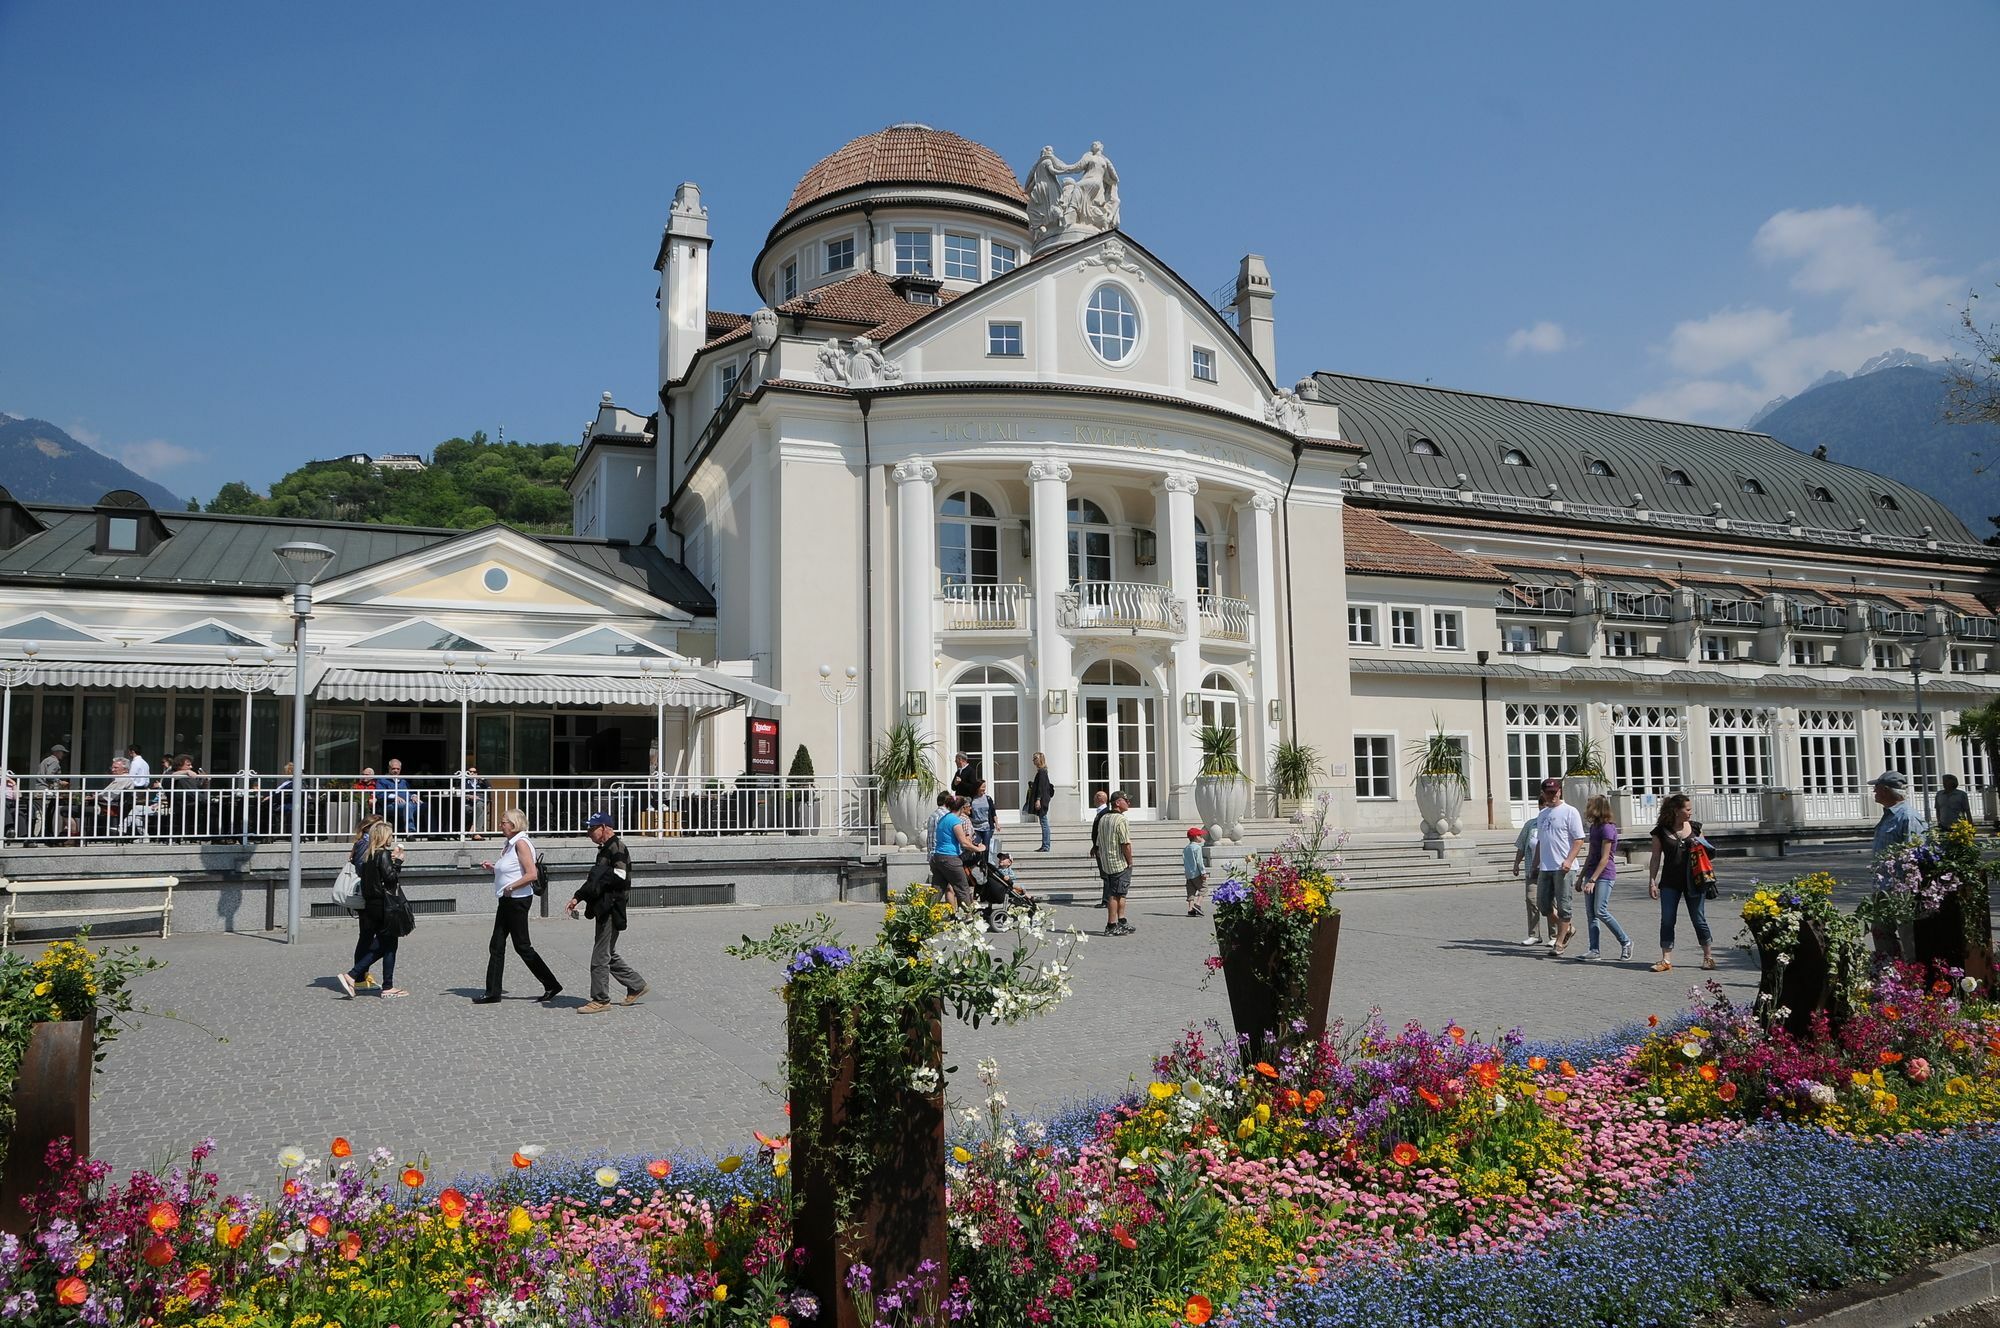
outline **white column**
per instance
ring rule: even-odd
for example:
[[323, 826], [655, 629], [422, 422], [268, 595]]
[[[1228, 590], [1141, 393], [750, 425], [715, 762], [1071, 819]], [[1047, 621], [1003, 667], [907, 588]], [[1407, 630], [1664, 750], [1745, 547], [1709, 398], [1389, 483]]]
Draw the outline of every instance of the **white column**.
[[[1032, 570], [1031, 648], [1035, 664], [1024, 718], [1039, 750], [1044, 754], [1057, 795], [1052, 816], [1061, 820], [1079, 819], [1083, 814], [1077, 747], [1079, 701], [1073, 672], [1071, 642], [1061, 619], [1061, 596], [1068, 586], [1067, 485], [1073, 475], [1070, 467], [1057, 460], [1041, 460], [1029, 464]], [[1063, 713], [1051, 713], [1048, 703], [1051, 693], [1060, 691], [1068, 698]]]
[[1258, 493], [1237, 504], [1238, 544], [1237, 562], [1243, 596], [1252, 608], [1252, 693], [1249, 699], [1251, 714], [1246, 716], [1244, 734], [1256, 779], [1269, 784], [1275, 751], [1283, 729], [1272, 720], [1272, 701], [1281, 697], [1278, 638], [1280, 617], [1273, 529], [1276, 501], [1271, 495]]
[[[933, 693], [934, 601], [937, 588], [935, 488], [937, 469], [920, 457], [912, 457], [891, 471], [898, 488], [897, 595], [897, 688], [894, 694], [894, 719], [911, 719], [926, 736], [937, 732]], [[925, 714], [910, 717], [906, 699], [912, 691], [924, 694]]]
[[1194, 497], [1199, 487], [1194, 475], [1177, 471], [1167, 473], [1153, 490], [1161, 559], [1167, 570], [1166, 585], [1181, 608], [1184, 626], [1171, 648], [1170, 690], [1165, 709], [1172, 722], [1162, 728], [1175, 734], [1168, 773], [1174, 794], [1167, 804], [1172, 815], [1184, 819], [1194, 815], [1193, 782], [1199, 770], [1198, 719], [1190, 719], [1183, 710], [1185, 697], [1200, 687], [1202, 669], [1194, 539]]

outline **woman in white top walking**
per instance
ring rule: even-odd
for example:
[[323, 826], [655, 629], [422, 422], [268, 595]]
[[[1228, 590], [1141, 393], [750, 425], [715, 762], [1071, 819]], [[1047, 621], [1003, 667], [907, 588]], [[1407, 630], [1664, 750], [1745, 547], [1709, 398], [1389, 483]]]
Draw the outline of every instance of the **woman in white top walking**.
[[510, 940], [516, 953], [545, 988], [538, 1000], [546, 1002], [558, 996], [563, 989], [550, 968], [533, 947], [528, 932], [528, 914], [540, 875], [536, 852], [527, 834], [526, 816], [519, 807], [512, 807], [502, 816], [502, 826], [508, 836], [498, 859], [481, 864], [493, 871], [497, 910], [490, 942], [485, 994], [475, 1000], [476, 1004], [498, 1003], [502, 998], [502, 981], [506, 948]]

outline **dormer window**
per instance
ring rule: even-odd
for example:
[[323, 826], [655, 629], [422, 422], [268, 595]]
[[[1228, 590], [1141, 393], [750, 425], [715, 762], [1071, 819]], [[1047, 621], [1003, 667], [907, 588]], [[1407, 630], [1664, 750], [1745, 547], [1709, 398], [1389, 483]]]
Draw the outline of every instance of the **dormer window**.
[[1439, 457], [1443, 455], [1440, 447], [1431, 439], [1419, 436], [1411, 440], [1409, 444], [1409, 451], [1411, 455], [1434, 457]]
[[111, 553], [137, 553], [139, 541], [139, 522], [136, 517], [105, 517], [104, 528], [104, 540], [101, 551]]
[[1524, 452], [1517, 448], [1508, 448], [1502, 453], [1501, 460], [1503, 465], [1517, 467], [1531, 467], [1532, 463]]
[[1892, 495], [1884, 493], [1875, 495], [1876, 505], [1883, 510], [1890, 511], [1899, 511], [1899, 505]]
[[1739, 488], [1742, 493], [1753, 496], [1764, 496], [1766, 491], [1760, 482], [1752, 477], [1745, 476], [1739, 479]]
[[1834, 500], [1829, 490], [1822, 486], [1809, 486], [1807, 492], [1808, 498], [1813, 501], [1827, 503], [1832, 503]]
[[96, 506], [96, 535], [93, 551], [100, 556], [147, 555], [172, 533], [141, 496], [130, 491], [120, 490], [107, 494]]
[[1586, 468], [1587, 474], [1599, 477], [1616, 477], [1616, 471], [1606, 462], [1600, 459], [1591, 459]]
[[1672, 486], [1681, 487], [1691, 487], [1691, 480], [1685, 471], [1678, 469], [1670, 469], [1665, 472], [1664, 477], [1666, 483]]

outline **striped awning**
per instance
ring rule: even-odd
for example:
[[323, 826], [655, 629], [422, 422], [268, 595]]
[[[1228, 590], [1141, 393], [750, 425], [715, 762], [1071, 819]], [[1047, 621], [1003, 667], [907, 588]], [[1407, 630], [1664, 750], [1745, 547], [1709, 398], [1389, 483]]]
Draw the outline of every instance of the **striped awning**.
[[[37, 665], [31, 681], [44, 686], [95, 688], [233, 690], [242, 679], [225, 666], [201, 662], [51, 662]], [[278, 694], [290, 694], [293, 674], [288, 666], [271, 669], [271, 679]], [[261, 677], [263, 668], [246, 669], [247, 673]]]
[[372, 670], [329, 668], [314, 695], [323, 700], [456, 704], [462, 696], [477, 704], [609, 704], [651, 707], [662, 700], [668, 706], [702, 708], [730, 707], [746, 698], [711, 674], [681, 680], [674, 688], [656, 687], [639, 678], [545, 674], [449, 675], [441, 671]]

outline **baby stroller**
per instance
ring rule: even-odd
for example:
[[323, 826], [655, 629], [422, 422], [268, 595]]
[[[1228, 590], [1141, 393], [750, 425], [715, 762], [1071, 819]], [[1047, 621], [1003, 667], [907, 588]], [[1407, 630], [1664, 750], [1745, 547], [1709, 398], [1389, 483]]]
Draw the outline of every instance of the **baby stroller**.
[[[980, 913], [991, 931], [1006, 932], [1034, 917], [1041, 906], [1041, 901], [1022, 890], [1011, 881], [1009, 874], [994, 864], [984, 847], [977, 854], [965, 859], [968, 877], [981, 904]], [[1011, 863], [1011, 858], [1003, 853], [1002, 857]]]

